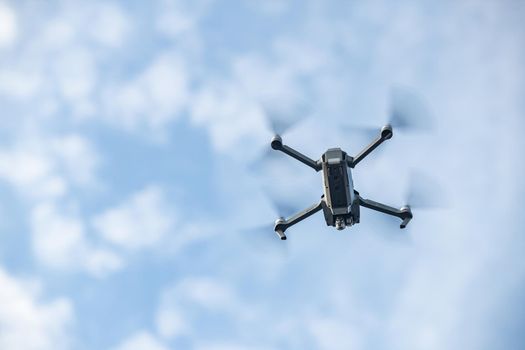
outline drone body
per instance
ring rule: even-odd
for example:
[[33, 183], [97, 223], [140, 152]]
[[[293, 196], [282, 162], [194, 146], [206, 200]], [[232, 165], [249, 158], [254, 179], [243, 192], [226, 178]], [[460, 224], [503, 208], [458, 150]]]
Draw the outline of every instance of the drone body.
[[277, 134], [271, 141], [272, 148], [280, 151], [296, 159], [317, 171], [323, 171], [324, 194], [319, 202], [299, 213], [287, 219], [279, 218], [275, 223], [274, 230], [282, 240], [286, 239], [285, 231], [291, 226], [322, 210], [328, 226], [335, 226], [339, 231], [360, 221], [360, 206], [398, 217], [402, 220], [400, 227], [404, 229], [413, 216], [410, 208], [406, 206], [398, 209], [363, 198], [359, 194], [354, 188], [351, 173], [348, 169], [353, 168], [372, 151], [383, 142], [391, 138], [393, 134], [391, 126], [386, 124], [381, 130], [380, 134], [374, 141], [355, 157], [351, 157], [339, 148], [332, 148], [327, 150], [317, 162], [313, 160], [282, 143], [281, 137]]

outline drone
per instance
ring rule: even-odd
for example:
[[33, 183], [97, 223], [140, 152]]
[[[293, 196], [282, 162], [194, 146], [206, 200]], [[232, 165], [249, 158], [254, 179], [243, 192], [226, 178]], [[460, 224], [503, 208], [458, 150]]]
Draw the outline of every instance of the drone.
[[364, 198], [354, 189], [351, 170], [382, 143], [393, 136], [392, 125], [388, 124], [381, 128], [379, 135], [354, 158], [339, 148], [329, 148], [317, 162], [283, 143], [281, 136], [275, 135], [271, 141], [272, 149], [280, 151], [310, 167], [317, 172], [323, 171], [323, 178], [324, 192], [319, 202], [287, 219], [281, 217], [275, 221], [274, 230], [282, 241], [288, 239], [284, 232], [292, 226], [323, 209], [324, 216], [327, 226], [333, 226], [339, 231], [360, 222], [360, 206], [400, 218], [402, 221], [399, 228], [404, 229], [413, 217], [410, 206], [404, 206], [399, 209]]

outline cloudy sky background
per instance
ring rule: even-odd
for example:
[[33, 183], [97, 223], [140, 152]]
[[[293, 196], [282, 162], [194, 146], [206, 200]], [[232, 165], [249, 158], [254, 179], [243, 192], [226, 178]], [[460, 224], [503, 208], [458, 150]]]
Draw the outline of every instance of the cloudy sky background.
[[[0, 1], [0, 348], [5, 349], [415, 349], [516, 349], [524, 347], [525, 245], [523, 140], [525, 81], [525, 3], [518, 1], [365, 2], [272, 0], [266, 1]], [[354, 155], [374, 136], [357, 130], [379, 127], [387, 122], [394, 95], [419, 101], [419, 111], [431, 117], [431, 130], [394, 130], [394, 137], [354, 169], [354, 184], [364, 197], [396, 206], [403, 205], [413, 173], [434, 179], [442, 205], [433, 210], [414, 209], [415, 217], [406, 231], [399, 231], [397, 221], [363, 209], [360, 225], [339, 233], [327, 227], [319, 214], [290, 229], [288, 242], [280, 242], [269, 227], [276, 217], [271, 198], [284, 210], [304, 209], [321, 196], [321, 176], [284, 155], [268, 156], [272, 125], [294, 125], [284, 133], [284, 142], [317, 159], [327, 147], [339, 147]]]

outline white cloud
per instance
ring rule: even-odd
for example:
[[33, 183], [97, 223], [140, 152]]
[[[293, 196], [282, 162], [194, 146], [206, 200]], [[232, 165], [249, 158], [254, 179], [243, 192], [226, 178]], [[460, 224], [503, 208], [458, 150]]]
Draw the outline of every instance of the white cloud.
[[112, 350], [169, 350], [157, 337], [146, 331], [141, 331], [132, 335], [127, 339], [126, 339], [120, 344]]
[[89, 141], [80, 135], [74, 134], [56, 137], [45, 137], [32, 133], [20, 137], [20, 143], [6, 150], [0, 150], [0, 178], [12, 184], [25, 197], [35, 199], [45, 199], [61, 197], [68, 193], [72, 185], [79, 188], [93, 186], [97, 183], [95, 175], [99, 164], [99, 156]]
[[46, 19], [42, 26], [40, 36], [29, 42], [29, 46], [37, 47], [40, 53], [59, 54], [70, 52], [72, 48], [80, 46], [97, 54], [104, 54], [111, 50], [118, 49], [124, 45], [132, 29], [132, 24], [128, 13], [115, 2], [102, 2], [96, 1], [73, 6], [58, 6], [51, 16]]
[[100, 163], [100, 156], [89, 141], [80, 135], [72, 134], [51, 140], [51, 151], [60, 163], [60, 169], [70, 181], [77, 185], [93, 185], [97, 184], [96, 173]]
[[331, 319], [327, 318], [314, 318], [308, 321], [308, 328], [316, 342], [319, 349], [332, 349], [336, 350], [339, 349], [343, 350], [348, 349], [363, 349], [362, 341], [363, 337], [355, 331], [355, 327], [339, 317]]
[[17, 35], [17, 20], [15, 12], [4, 2], [0, 2], [0, 48], [7, 47], [11, 45], [14, 41]]
[[87, 29], [98, 43], [111, 47], [119, 47], [123, 45], [127, 36], [131, 29], [130, 19], [126, 13], [117, 5], [113, 3], [101, 3], [96, 8], [93, 15], [93, 20], [90, 24]]
[[42, 79], [38, 72], [33, 68], [27, 67], [12, 66], [0, 69], [0, 94], [17, 99], [29, 98], [35, 96], [39, 91], [42, 85]]
[[189, 81], [186, 64], [178, 54], [164, 54], [159, 56], [148, 66], [134, 78], [126, 82], [110, 87], [104, 94], [107, 116], [110, 121], [127, 129], [134, 130], [144, 126], [155, 130], [159, 130], [168, 123], [178, 118], [185, 107], [189, 96]]
[[84, 222], [76, 216], [63, 214], [63, 211], [59, 211], [55, 204], [48, 202], [44, 202], [34, 207], [31, 217], [32, 239], [32, 247], [37, 259], [47, 267], [61, 271], [71, 271], [84, 270], [97, 277], [103, 277], [109, 273], [119, 270], [123, 267], [123, 263], [118, 255], [108, 250], [92, 247], [86, 236], [86, 228]]
[[0, 348], [26, 350], [66, 349], [70, 348], [70, 340], [69, 329], [73, 320], [73, 311], [70, 302], [65, 299], [58, 299], [45, 303], [40, 302], [38, 294], [31, 288], [11, 276], [0, 268], [0, 324]]
[[150, 247], [159, 244], [163, 239], [173, 228], [176, 218], [177, 213], [173, 212], [166, 200], [163, 192], [160, 188], [153, 186], [149, 186], [136, 193], [124, 202], [113, 208], [107, 210], [93, 219], [93, 226], [105, 240], [125, 249], [133, 250], [144, 247]]
[[[197, 330], [199, 311], [207, 313], [219, 312], [222, 310], [228, 310], [233, 313], [238, 312], [243, 309], [239, 307], [238, 301], [238, 297], [234, 291], [226, 285], [212, 278], [201, 277], [201, 278], [192, 277], [181, 281], [173, 287], [166, 290], [163, 293], [156, 317], [156, 321], [159, 332], [163, 337], [172, 338], [182, 335], [193, 335]], [[238, 317], [243, 317], [239, 313]]]
[[[364, 337], [360, 332], [365, 330], [365, 326], [352, 324], [341, 309], [337, 315], [330, 316], [330, 311], [340, 305], [323, 302], [331, 299], [322, 297], [318, 301], [323, 305], [303, 303], [299, 310], [296, 303], [282, 305], [277, 301], [268, 299], [276, 296], [272, 287], [268, 287], [261, 298], [247, 296], [238, 289], [225, 282], [223, 278], [211, 277], [187, 277], [166, 290], [162, 293], [156, 317], [157, 332], [165, 339], [175, 339], [179, 337], [187, 337], [192, 340], [192, 346], [197, 349], [242, 349], [303, 348], [308, 344], [324, 349], [335, 349], [362, 348]], [[290, 286], [282, 297], [301, 300], [306, 296], [302, 291]], [[221, 321], [223, 326], [220, 337], [204, 325], [211, 319]], [[353, 295], [345, 293], [345, 303], [348, 304]], [[326, 286], [321, 290], [326, 293]], [[250, 264], [251, 269], [256, 268]]]
[[33, 249], [38, 259], [48, 265], [55, 268], [70, 268], [77, 264], [79, 257], [84, 255], [86, 246], [84, 226], [81, 221], [75, 218], [62, 216], [52, 204], [47, 203], [38, 205], [34, 210], [31, 217], [33, 236]]
[[13, 186], [21, 197], [26, 200], [31, 208], [27, 218], [30, 222], [32, 250], [38, 261], [48, 268], [63, 271], [85, 271], [99, 278], [122, 268], [123, 264], [120, 257], [111, 251], [93, 245], [88, 239], [85, 224], [80, 217], [64, 213], [65, 206], [57, 206], [58, 201], [66, 201], [67, 196], [73, 194], [71, 189], [78, 188], [82, 189], [93, 188], [100, 184], [95, 174], [99, 164], [99, 156], [89, 141], [77, 134], [54, 137], [46, 137], [32, 133], [28, 135], [21, 133], [20, 144], [16, 144], [9, 149], [0, 151], [0, 178]]
[[[20, 23], [28, 34], [26, 40], [21, 41], [18, 53], [6, 57], [0, 70], [0, 93], [14, 99], [31, 99], [31, 103], [20, 107], [29, 112], [34, 117], [49, 113], [46, 106], [57, 105], [69, 107], [68, 113], [79, 119], [98, 116], [103, 109], [99, 104], [101, 79], [107, 79], [107, 75], [100, 75], [102, 66], [114, 52], [122, 48], [132, 29], [128, 14], [115, 3], [91, 2], [74, 6], [58, 6], [52, 11], [53, 15], [43, 19], [37, 14], [40, 10], [28, 11], [22, 7]], [[12, 21], [7, 19], [7, 6], [0, 2], [0, 37]]]
[[185, 280], [178, 284], [174, 293], [177, 295], [189, 299], [187, 300], [209, 309], [215, 309], [226, 308], [235, 304], [236, 302], [236, 297], [233, 291], [229, 287], [211, 279], [201, 278], [195, 278], [191, 279]]
[[320, 54], [315, 47], [298, 44], [294, 45], [285, 40], [278, 40], [274, 48], [276, 58], [271, 60], [264, 56], [255, 53], [238, 55], [232, 60], [231, 75], [218, 78], [208, 78], [191, 99], [189, 108], [192, 122], [208, 129], [212, 143], [217, 151], [242, 162], [249, 162], [249, 158], [259, 156], [262, 149], [266, 148], [275, 131], [279, 132], [286, 127], [310, 115], [315, 106], [311, 94], [311, 85], [308, 79], [324, 65], [329, 64], [328, 56]]
[[190, 1], [192, 2], [178, 0], [174, 1], [169, 1], [163, 0], [161, 4], [158, 16], [156, 20], [156, 29], [161, 33], [169, 37], [176, 38], [181, 35], [190, 33], [196, 30], [198, 22], [205, 13], [211, 1], [207, 0]]
[[284, 14], [290, 8], [291, 2], [288, 0], [269, 0], [261, 1], [253, 0], [249, 2], [251, 7], [252, 6], [257, 10], [261, 11], [266, 14], [275, 16]]
[[54, 165], [51, 159], [42, 154], [35, 152], [23, 150], [14, 150], [0, 153], [0, 176], [14, 185], [22, 191], [29, 190], [28, 193], [35, 194], [32, 190], [37, 190], [44, 195], [62, 195], [65, 191], [65, 183], [63, 179], [55, 174], [51, 174]]
[[183, 223], [176, 219], [176, 227], [177, 229], [172, 232], [164, 239], [162, 244], [163, 252], [172, 256], [181, 252], [189, 245], [198, 242], [206, 241], [217, 234], [217, 226], [215, 222], [203, 222], [203, 221]]
[[[190, 330], [186, 319], [183, 315], [183, 311], [179, 309], [175, 306], [172, 306], [168, 309], [159, 309], [156, 316], [156, 322], [158, 331], [163, 337], [170, 338], [180, 335], [184, 334], [188, 334]], [[161, 306], [164, 307], [165, 305]]]
[[41, 36], [37, 45], [43, 51], [50, 51], [59, 50], [72, 44], [74, 40], [78, 39], [78, 29], [75, 22], [68, 16], [58, 16], [55, 18], [49, 19], [42, 29]]
[[251, 96], [247, 95], [243, 88], [233, 82], [215, 82], [203, 87], [193, 98], [190, 107], [192, 121], [197, 125], [207, 127], [212, 143], [217, 151], [235, 159], [247, 160], [256, 155], [272, 136], [263, 110]]
[[58, 90], [64, 99], [75, 103], [87, 99], [92, 95], [97, 79], [98, 71], [96, 65], [94, 56], [92, 52], [81, 46], [71, 46], [57, 57], [54, 63], [54, 72], [58, 88]]
[[262, 345], [253, 346], [244, 344], [237, 342], [209, 342], [211, 343], [203, 342], [198, 342], [193, 349], [198, 350], [264, 350], [262, 349], [268, 350], [275, 348]]
[[86, 254], [84, 258], [83, 265], [86, 271], [90, 274], [96, 277], [102, 278], [114, 272], [121, 270], [124, 266], [125, 263], [121, 257], [112, 251], [110, 250], [98, 248], [91, 248]]
[[307, 103], [307, 97], [305, 93], [304, 82], [300, 80], [299, 71], [300, 64], [295, 61], [293, 65], [280, 59], [277, 63], [263, 59], [263, 57], [255, 55], [248, 55], [239, 57], [233, 62], [234, 78], [250, 96], [264, 108], [265, 113], [278, 113], [280, 118], [288, 119], [293, 121], [300, 117], [304, 117], [307, 112], [304, 107]]

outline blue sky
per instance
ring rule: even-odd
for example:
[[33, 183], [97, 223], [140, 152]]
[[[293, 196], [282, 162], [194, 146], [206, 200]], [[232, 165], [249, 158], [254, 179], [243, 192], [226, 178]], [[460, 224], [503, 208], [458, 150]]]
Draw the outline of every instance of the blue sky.
[[[525, 80], [524, 4], [518, 1], [367, 2], [270, 0], [266, 1], [0, 1], [0, 349], [104, 349], [127, 350], [206, 349], [523, 349], [525, 270], [522, 255], [525, 242], [523, 141]], [[433, 128], [424, 131], [394, 130], [394, 137], [354, 169], [354, 184], [363, 196], [395, 206], [403, 204], [414, 172], [434, 179], [447, 205], [430, 210], [416, 209], [408, 230], [399, 231], [398, 222], [362, 209], [361, 224], [341, 232], [326, 227], [321, 214], [290, 228], [288, 241], [280, 242], [270, 227], [277, 216], [272, 199], [285, 211], [306, 208], [322, 195], [320, 175], [284, 156], [268, 154], [273, 125], [294, 125], [283, 134], [285, 142], [315, 159], [332, 146], [356, 155], [372, 136], [361, 128], [378, 128], [386, 122], [395, 95], [421, 101], [420, 112], [431, 117]]]

